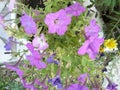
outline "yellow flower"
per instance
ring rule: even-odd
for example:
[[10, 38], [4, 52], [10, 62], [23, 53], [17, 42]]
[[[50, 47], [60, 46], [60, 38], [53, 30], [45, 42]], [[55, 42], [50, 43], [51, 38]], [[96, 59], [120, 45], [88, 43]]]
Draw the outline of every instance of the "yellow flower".
[[105, 47], [109, 49], [113, 49], [117, 48], [118, 43], [117, 42], [117, 41], [112, 38], [111, 39], [105, 40], [104, 43], [104, 47]]

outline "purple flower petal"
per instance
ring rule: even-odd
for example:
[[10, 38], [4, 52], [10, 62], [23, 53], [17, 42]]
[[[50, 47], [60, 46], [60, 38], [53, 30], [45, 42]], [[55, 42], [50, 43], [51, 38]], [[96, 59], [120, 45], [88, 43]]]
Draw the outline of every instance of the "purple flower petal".
[[94, 19], [90, 21], [90, 25], [86, 27], [85, 28], [85, 35], [88, 37], [96, 35], [98, 36], [99, 30], [100, 32], [100, 27], [97, 25], [95, 20]]
[[23, 26], [26, 33], [31, 35], [32, 34], [36, 34], [37, 30], [37, 28], [36, 24], [31, 16], [29, 16], [26, 14], [24, 14], [20, 19], [21, 25]]
[[63, 87], [62, 84], [61, 80], [59, 75], [57, 75], [57, 76], [51, 79], [50, 78], [48, 82], [51, 82], [53, 86], [57, 86], [58, 90], [59, 89]]
[[16, 72], [19, 76], [20, 77], [22, 77], [24, 73], [23, 71], [18, 68], [18, 66], [6, 64], [5, 63], [6, 67], [7, 68]]
[[12, 48], [13, 43], [12, 40], [13, 42], [13, 37], [9, 37], [4, 47], [6, 50], [11, 50]]
[[87, 87], [79, 84], [72, 84], [68, 86], [67, 90], [89, 90]]
[[66, 11], [62, 9], [60, 10], [59, 11], [55, 13], [51, 13], [47, 14], [45, 20], [45, 24], [48, 25], [48, 33], [55, 34], [53, 33], [57, 33], [59, 35], [64, 35], [67, 30], [67, 26], [71, 23], [71, 17], [67, 16], [66, 12], [64, 12]]
[[85, 8], [82, 6], [81, 6], [79, 2], [76, 2], [76, 3], [66, 8], [65, 9], [66, 13], [72, 16], [78, 16], [85, 11]]
[[50, 64], [51, 63], [57, 64], [58, 66], [59, 62], [55, 60], [54, 59], [55, 54], [51, 55], [51, 56], [47, 58], [46, 62]]
[[35, 36], [35, 37], [32, 42], [32, 43], [34, 47], [38, 48], [38, 50], [43, 50], [43, 51], [47, 49], [49, 46], [44, 37], [44, 33], [43, 35], [42, 33], [40, 37]]
[[79, 48], [78, 53], [80, 55], [84, 55], [86, 53], [90, 42], [87, 40], [88, 41], [84, 41], [86, 42]]
[[81, 84], [84, 84], [88, 75], [85, 73], [86, 74], [82, 74], [78, 77], [78, 81], [81, 82], [83, 83]]

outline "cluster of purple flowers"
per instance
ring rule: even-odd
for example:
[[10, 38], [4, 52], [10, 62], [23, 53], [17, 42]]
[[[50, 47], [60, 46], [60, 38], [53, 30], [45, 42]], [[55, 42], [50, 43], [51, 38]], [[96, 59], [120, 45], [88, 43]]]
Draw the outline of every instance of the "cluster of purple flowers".
[[59, 10], [58, 12], [52, 13], [47, 14], [45, 20], [45, 24], [48, 25], [48, 33], [55, 34], [53, 33], [57, 33], [59, 35], [64, 35], [67, 30], [68, 25], [71, 23], [71, 17], [74, 16], [79, 16], [83, 11], [84, 13], [85, 9], [84, 7], [79, 4], [81, 3], [76, 2], [76, 3], [68, 7], [67, 7], [64, 9]]
[[[45, 54], [45, 51], [49, 46], [45, 39], [44, 34], [40, 34], [40, 38], [39, 36], [36, 36], [37, 30], [37, 26], [32, 17], [26, 14], [24, 14], [20, 19], [21, 24], [24, 29], [25, 33], [30, 35], [34, 35], [34, 37], [32, 41], [26, 44], [27, 49], [31, 52], [30, 53], [29, 55], [26, 55], [26, 59], [30, 61], [31, 66], [35, 67], [39, 70], [44, 69], [47, 67], [47, 64], [51, 64], [53, 63], [59, 66], [59, 62], [58, 61], [54, 59], [55, 55], [55, 54], [50, 55], [46, 60], [47, 61], [43, 61], [43, 58]], [[51, 79], [46, 75], [46, 77], [41, 81], [38, 79], [37, 78], [33, 81], [29, 83], [27, 82], [25, 76], [24, 78], [24, 73], [19, 67], [19, 63], [22, 58], [20, 58], [20, 59], [15, 65], [11, 65], [7, 64], [6, 65], [7, 68], [16, 72], [20, 78], [21, 80], [21, 82], [26, 89], [35, 90], [39, 90], [34, 86], [37, 85], [38, 85], [42, 87], [42, 90], [49, 90], [48, 87], [45, 82], [47, 78], [49, 80], [47, 81], [53, 85], [51, 86], [56, 86], [58, 90], [89, 90], [86, 83], [88, 76], [88, 74], [82, 74], [79, 76], [77, 82], [79, 83], [73, 83], [69, 85], [65, 86], [63, 86], [62, 81], [60, 77], [60, 69], [58, 69], [56, 76]], [[54, 34], [56, 33], [59, 35], [64, 35], [67, 30], [68, 26], [71, 22], [72, 15], [73, 16], [79, 16], [83, 11], [84, 13], [85, 9], [84, 7], [80, 5], [81, 4], [77, 2], [70, 6], [60, 10], [58, 12], [52, 13], [47, 14], [45, 20], [44, 20], [46, 25], [48, 25], [48, 33]], [[99, 36], [98, 34], [100, 30], [100, 27], [97, 25], [95, 20], [91, 20], [90, 23], [90, 25], [85, 27], [85, 36], [86, 40], [83, 45], [79, 48], [78, 53], [79, 55], [83, 55], [87, 53], [88, 53], [90, 58], [93, 59], [95, 59], [99, 51], [100, 46], [103, 42], [104, 40], [103, 38], [99, 38]], [[116, 87], [117, 85], [113, 83], [109, 82], [109, 83], [106, 90], [117, 90]], [[10, 41], [12, 38], [11, 39], [10, 37], [5, 46], [6, 50], [10, 50], [12, 46]], [[100, 88], [96, 88], [95, 90], [97, 90]], [[93, 90], [95, 89], [93, 87]]]
[[90, 23], [90, 25], [86, 27], [85, 28], [85, 36], [86, 40], [80, 48], [79, 47], [78, 53], [79, 55], [83, 55], [87, 53], [88, 55], [89, 53], [89, 57], [92, 59], [95, 59], [97, 55], [99, 52], [100, 45], [102, 45], [104, 41], [104, 38], [100, 38], [98, 34], [99, 34], [100, 28], [96, 23], [96, 21], [95, 20], [91, 20]]

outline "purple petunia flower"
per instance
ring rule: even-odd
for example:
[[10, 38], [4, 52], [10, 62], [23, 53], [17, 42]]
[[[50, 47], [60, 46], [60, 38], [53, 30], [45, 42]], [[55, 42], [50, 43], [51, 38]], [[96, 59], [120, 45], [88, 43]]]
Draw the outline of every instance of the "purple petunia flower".
[[33, 46], [37, 48], [39, 49], [37, 50], [43, 50], [43, 51], [47, 49], [49, 47], [48, 42], [47, 44], [45, 37], [44, 39], [44, 34], [40, 34], [42, 35], [40, 37], [36, 36], [35, 37], [32, 42]]
[[26, 33], [31, 35], [32, 34], [36, 34], [37, 30], [37, 28], [36, 24], [31, 16], [29, 16], [26, 14], [24, 14], [20, 19], [21, 25], [23, 26]]
[[21, 77], [21, 82], [24, 87], [24, 88], [32, 90], [38, 90], [34, 85], [34, 80], [32, 83], [28, 84], [23, 77], [22, 79]]
[[85, 28], [85, 36], [88, 38], [92, 36], [98, 36], [99, 30], [100, 32], [100, 27], [97, 25], [95, 20], [94, 19], [90, 21], [90, 25], [86, 27]]
[[82, 83], [83, 84], [84, 84], [86, 80], [88, 75], [87, 74], [86, 72], [85, 74], [81, 74], [78, 78], [78, 81]]
[[7, 66], [5, 67], [16, 72], [19, 76], [20, 77], [22, 77], [24, 73], [23, 71], [19, 69], [18, 65], [14, 65], [4, 64]]
[[63, 87], [62, 84], [61, 80], [59, 75], [57, 75], [57, 76], [53, 78], [48, 80], [48, 82], [52, 83], [53, 86], [57, 86], [58, 89], [61, 89]]
[[13, 40], [13, 37], [9, 37], [4, 47], [6, 50], [11, 50], [12, 48], [13, 41], [12, 43]]
[[95, 36], [96, 37], [92, 36], [94, 37], [91, 36], [88, 40], [85, 41], [83, 45], [79, 48], [78, 53], [79, 55], [83, 55], [87, 53], [88, 53], [90, 58], [93, 59], [95, 59], [97, 55], [99, 52], [100, 45], [104, 42], [104, 39], [103, 38], [99, 38]]
[[59, 11], [55, 13], [51, 13], [47, 14], [45, 20], [45, 24], [48, 25], [48, 33], [55, 34], [53, 33], [57, 33], [59, 35], [64, 35], [67, 30], [67, 26], [71, 23], [71, 17], [70, 17], [66, 14], [65, 10], [62, 9], [60, 10]]
[[79, 84], [72, 84], [68, 86], [66, 90], [89, 90], [87, 87]]
[[31, 62], [29, 63], [33, 66], [35, 66], [39, 69], [41, 69], [46, 68], [46, 64], [45, 63], [41, 61], [42, 57], [42, 55], [36, 50], [34, 50], [34, 46], [33, 48], [32, 44], [29, 43], [26, 45], [29, 50], [30, 50], [32, 54], [31, 55], [27, 55], [26, 58]]
[[76, 3], [66, 8], [65, 9], [66, 13], [72, 16], [78, 16], [85, 11], [85, 8], [82, 6], [81, 6], [79, 2], [76, 2]]
[[59, 62], [55, 60], [54, 59], [55, 54], [51, 55], [51, 56], [47, 58], [46, 62], [50, 64], [51, 63], [57, 64], [58, 66]]

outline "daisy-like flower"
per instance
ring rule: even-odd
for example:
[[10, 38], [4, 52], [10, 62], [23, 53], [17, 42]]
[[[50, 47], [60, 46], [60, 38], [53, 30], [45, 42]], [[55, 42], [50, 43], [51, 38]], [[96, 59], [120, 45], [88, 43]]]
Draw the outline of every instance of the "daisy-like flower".
[[111, 39], [105, 40], [104, 43], [104, 47], [110, 49], [116, 49], [118, 44], [116, 40], [112, 38]]

